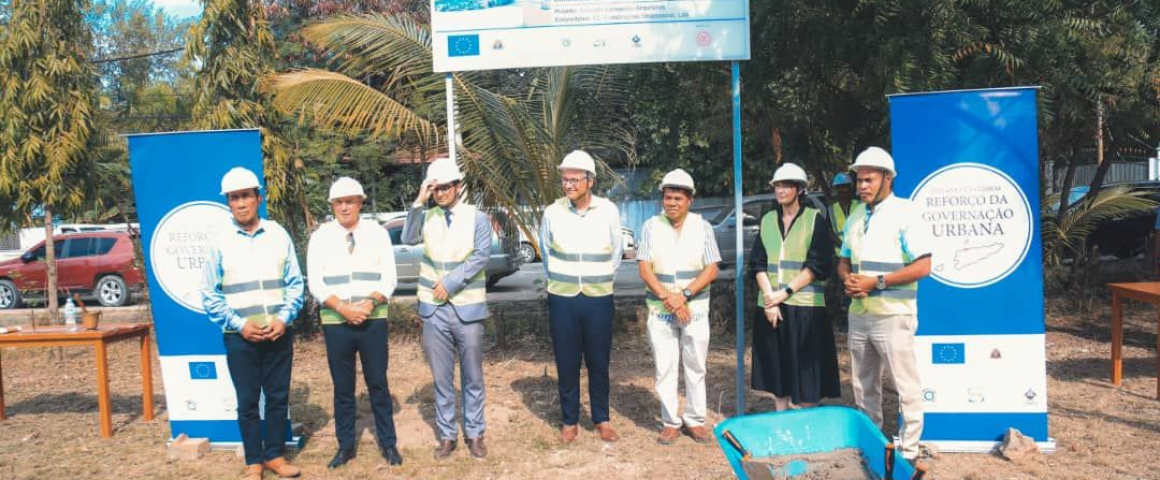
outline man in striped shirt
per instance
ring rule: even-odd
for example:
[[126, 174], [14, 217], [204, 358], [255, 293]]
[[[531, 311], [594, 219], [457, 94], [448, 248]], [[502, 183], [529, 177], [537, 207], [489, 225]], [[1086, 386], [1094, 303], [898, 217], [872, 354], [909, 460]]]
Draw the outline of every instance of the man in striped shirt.
[[[721, 259], [711, 225], [696, 214], [689, 214], [695, 192], [693, 180], [685, 171], [678, 169], [665, 175], [660, 187], [663, 194], [663, 213], [645, 221], [638, 249], [638, 270], [649, 292], [646, 297], [649, 313], [647, 325], [650, 343], [655, 359], [655, 388], [661, 401], [663, 429], [656, 441], [664, 445], [673, 443], [682, 431], [699, 443], [709, 442], [713, 437], [706, 427], [706, 397], [705, 376], [710, 332], [708, 316], [710, 287], [718, 272], [717, 264]], [[678, 369], [684, 372], [686, 407], [683, 417], [678, 417]]]

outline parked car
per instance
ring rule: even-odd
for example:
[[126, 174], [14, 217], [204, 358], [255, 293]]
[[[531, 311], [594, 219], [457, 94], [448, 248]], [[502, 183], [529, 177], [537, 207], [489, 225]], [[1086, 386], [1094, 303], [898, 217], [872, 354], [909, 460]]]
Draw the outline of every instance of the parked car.
[[[777, 204], [774, 194], [763, 194], [744, 197], [742, 206], [743, 212], [742, 226], [743, 230], [743, 254], [748, 255], [757, 236], [760, 226], [761, 218]], [[729, 266], [734, 263], [736, 256], [736, 231], [733, 205], [727, 205], [714, 219], [707, 219], [713, 227], [715, 239], [722, 257], [722, 265]], [[822, 192], [808, 192], [807, 194], [814, 205], [821, 213], [824, 220], [828, 222], [828, 209], [822, 207], [826, 204]]]
[[[104, 306], [121, 306], [127, 304], [133, 294], [142, 291], [143, 277], [140, 271], [134, 267], [135, 259], [134, 247], [128, 233], [103, 231], [54, 236], [54, 253], [57, 260], [58, 291], [61, 296], [73, 293], [95, 300]], [[44, 298], [47, 281], [45, 257], [45, 243], [41, 241], [18, 258], [0, 262], [0, 309], [18, 308], [24, 300]]]
[[[402, 240], [402, 234], [405, 218], [396, 218], [382, 224], [383, 228], [387, 229], [393, 245], [398, 281], [402, 283], [413, 283], [418, 281], [420, 263], [425, 249], [422, 244], [413, 246], [404, 244]], [[521, 257], [513, 252], [508, 252], [506, 248], [505, 235], [501, 235], [502, 230], [493, 220], [493, 230], [491, 253], [486, 267], [487, 277], [487, 287], [493, 286], [502, 279], [518, 271], [523, 262]]]

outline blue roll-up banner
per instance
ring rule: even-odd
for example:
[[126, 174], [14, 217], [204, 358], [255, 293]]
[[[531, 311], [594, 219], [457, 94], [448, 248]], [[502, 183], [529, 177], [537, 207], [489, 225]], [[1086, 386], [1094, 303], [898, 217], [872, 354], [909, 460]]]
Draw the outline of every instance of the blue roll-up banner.
[[1035, 439], [1044, 450], [1054, 449], [1054, 442], [1048, 435], [1043, 278], [1040, 223], [1036, 88], [1028, 87], [891, 95], [892, 148], [898, 171], [894, 189], [898, 195], [911, 198], [920, 213], [933, 250], [931, 276], [919, 284], [916, 354], [924, 389], [924, 442], [934, 444], [944, 451], [991, 451], [1010, 426]]
[[[153, 316], [172, 438], [183, 433], [192, 438], [207, 437], [215, 447], [239, 445], [241, 440], [237, 419], [235, 391], [229, 374], [221, 330], [207, 319], [198, 290], [208, 251], [208, 239], [217, 231], [232, 226], [232, 217], [220, 191], [220, 179], [229, 169], [240, 166], [255, 171], [262, 180], [263, 166], [260, 131], [255, 129], [128, 135], [130, 163], [150, 294], [150, 305]], [[287, 428], [287, 445], [296, 445], [292, 438]], [[264, 203], [259, 212], [264, 219], [266, 213]]]

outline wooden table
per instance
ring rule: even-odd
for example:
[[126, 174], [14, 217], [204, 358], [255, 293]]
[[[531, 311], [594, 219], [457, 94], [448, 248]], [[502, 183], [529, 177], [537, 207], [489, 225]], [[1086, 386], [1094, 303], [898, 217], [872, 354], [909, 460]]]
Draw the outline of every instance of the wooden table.
[[[94, 346], [96, 359], [99, 414], [101, 436], [107, 438], [113, 435], [107, 359], [107, 347], [109, 343], [140, 337], [140, 365], [143, 382], [143, 408], [144, 420], [153, 420], [153, 405], [150, 324], [109, 324], [100, 326], [98, 330], [86, 330], [82, 327], [75, 331], [69, 331], [68, 327], [58, 326], [37, 327], [36, 332], [25, 326], [23, 331], [0, 335], [0, 348]], [[0, 367], [0, 420], [6, 419], [3, 391], [2, 367]]]
[[[1139, 282], [1137, 283], [1114, 283], [1108, 285], [1112, 292], [1112, 383], [1118, 387], [1122, 382], [1122, 361], [1123, 327], [1122, 302], [1124, 298], [1153, 304], [1160, 308], [1160, 282]], [[1160, 400], [1160, 310], [1158, 310], [1157, 331], [1157, 399]]]

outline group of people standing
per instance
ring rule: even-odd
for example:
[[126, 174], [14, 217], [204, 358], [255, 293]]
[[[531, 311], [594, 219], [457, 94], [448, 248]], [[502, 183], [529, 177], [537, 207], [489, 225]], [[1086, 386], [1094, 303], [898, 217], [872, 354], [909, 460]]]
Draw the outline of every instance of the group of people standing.
[[[893, 161], [885, 151], [872, 146], [853, 163], [861, 203], [847, 194], [831, 207], [830, 222], [805, 200], [806, 173], [794, 164], [782, 165], [771, 182], [778, 205], [764, 216], [748, 267], [759, 288], [760, 316], [754, 322], [753, 387], [775, 394], [777, 410], [810, 406], [840, 395], [834, 330], [825, 313], [823, 280], [835, 270], [851, 300], [849, 337], [856, 403], [881, 427], [881, 373], [887, 367], [898, 385], [904, 417], [903, 456], [914, 458], [921, 429], [921, 401], [912, 346], [916, 320], [916, 281], [929, 271], [929, 248], [913, 233], [909, 202], [892, 196]], [[266, 469], [286, 479], [301, 473], [283, 457], [294, 337], [289, 329], [302, 305], [305, 282], [289, 234], [276, 222], [258, 217], [262, 191], [255, 173], [236, 167], [223, 177], [220, 188], [233, 216], [232, 226], [214, 235], [201, 291], [207, 316], [222, 329], [230, 374], [235, 386], [248, 480], [259, 480]], [[436, 460], [453, 454], [459, 440], [458, 397], [467, 448], [473, 458], [486, 458], [483, 359], [484, 320], [488, 317], [485, 268], [492, 243], [491, 221], [485, 213], [463, 201], [464, 178], [454, 161], [443, 158], [432, 163], [405, 220], [401, 241], [424, 247], [417, 292], [423, 347], [435, 386]], [[545, 209], [539, 231], [562, 418], [559, 441], [571, 444], [579, 435], [581, 365], [587, 369], [591, 420], [600, 439], [614, 443], [619, 437], [609, 419], [609, 369], [614, 311], [614, 280], [623, 255], [617, 205], [593, 194], [597, 174], [593, 157], [579, 149], [565, 156], [558, 168], [564, 195]], [[328, 198], [334, 218], [312, 234], [307, 251], [310, 293], [318, 300], [334, 394], [335, 433], [340, 445], [328, 468], [339, 468], [357, 456], [354, 391], [357, 356], [368, 389], [380, 454], [389, 465], [401, 464], [386, 373], [388, 361], [388, 305], [397, 283], [391, 238], [377, 223], [359, 219], [365, 194], [358, 182], [345, 176], [332, 184]], [[680, 168], [665, 175], [661, 183], [663, 213], [644, 222], [638, 247], [638, 271], [647, 288], [648, 337], [655, 361], [655, 380], [663, 427], [656, 441], [668, 445], [684, 434], [699, 442], [708, 442], [705, 378], [709, 339], [709, 293], [721, 260], [711, 225], [690, 210], [697, 189], [691, 176]], [[684, 375], [686, 407], [679, 416], [678, 376]], [[458, 395], [453, 374], [458, 363], [461, 381]], [[834, 181], [850, 188], [849, 176]]]
[[808, 178], [804, 170], [790, 162], [778, 168], [771, 182], [777, 205], [761, 219], [759, 233], [750, 256], [749, 271], [759, 286], [758, 303], [762, 310], [753, 321], [753, 388], [774, 394], [776, 410], [817, 405], [822, 399], [841, 397], [834, 324], [827, 316], [824, 281], [835, 272], [849, 303], [847, 344], [851, 357], [851, 380], [855, 404], [882, 428], [882, 374], [888, 372], [898, 392], [902, 416], [900, 452], [908, 461], [917, 458], [923, 418], [921, 388], [914, 351], [914, 338], [917, 328], [917, 281], [929, 274], [931, 249], [921, 230], [919, 216], [910, 202], [892, 195], [896, 174], [893, 158], [882, 148], [871, 147], [859, 154], [850, 169], [856, 178], [857, 200], [851, 194], [853, 181], [845, 173], [834, 176], [837, 200], [829, 206], [828, 225], [825, 218], [806, 196]]

